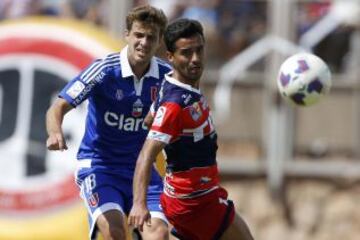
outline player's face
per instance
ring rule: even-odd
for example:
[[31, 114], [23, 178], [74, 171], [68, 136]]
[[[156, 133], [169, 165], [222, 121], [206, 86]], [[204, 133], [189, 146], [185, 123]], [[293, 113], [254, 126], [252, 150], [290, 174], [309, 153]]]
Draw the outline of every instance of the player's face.
[[126, 32], [126, 38], [128, 45], [128, 57], [131, 64], [148, 64], [151, 58], [155, 53], [159, 45], [160, 41], [159, 33], [160, 31], [159, 27], [154, 25], [145, 24], [136, 20], [132, 25], [131, 30]]
[[181, 38], [176, 41], [175, 46], [175, 51], [172, 53], [168, 51], [168, 59], [172, 64], [175, 70], [174, 77], [180, 80], [180, 81], [193, 83], [197, 82], [200, 78], [203, 72], [204, 58], [204, 40], [202, 36], [197, 34], [188, 38]]

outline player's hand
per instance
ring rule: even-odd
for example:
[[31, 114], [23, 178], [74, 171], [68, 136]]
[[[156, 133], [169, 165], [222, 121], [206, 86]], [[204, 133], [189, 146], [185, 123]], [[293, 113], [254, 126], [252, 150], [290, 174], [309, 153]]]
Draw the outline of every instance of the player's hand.
[[46, 145], [49, 150], [61, 150], [61, 151], [69, 149], [68, 148], [65, 139], [62, 133], [53, 133], [55, 134], [50, 134], [47, 140]]
[[143, 231], [143, 226], [145, 222], [148, 226], [151, 226], [151, 216], [149, 211], [145, 205], [135, 204], [134, 204], [132, 208], [128, 217], [128, 224], [136, 228], [141, 232]]

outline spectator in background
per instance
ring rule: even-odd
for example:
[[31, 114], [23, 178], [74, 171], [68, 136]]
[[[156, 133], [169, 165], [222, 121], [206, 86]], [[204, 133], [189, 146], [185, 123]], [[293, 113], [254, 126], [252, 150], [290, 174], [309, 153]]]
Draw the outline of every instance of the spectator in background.
[[40, 13], [41, 5], [41, 1], [39, 0], [1, 0], [0, 3], [0, 19], [17, 18], [26, 16], [31, 15], [36, 15], [39, 11]]
[[221, 32], [221, 42], [220, 44], [223, 48], [219, 55], [221, 57], [225, 60], [229, 59], [260, 38], [266, 34], [266, 10], [267, 4], [266, 2], [242, 1], [223, 0], [219, 8], [219, 24], [218, 28]]
[[64, 16], [71, 17], [78, 19], [85, 20], [93, 23], [97, 25], [102, 26], [106, 25], [106, 17], [105, 17], [107, 13], [106, 8], [108, 5], [108, 1], [104, 0], [68, 0], [65, 2], [64, 9]]
[[134, 0], [134, 4], [137, 5], [141, 5], [148, 4], [163, 10], [165, 14], [168, 18], [170, 20], [174, 19], [180, 16], [184, 10], [189, 4], [189, 0], [181, 0], [183, 1], [175, 0]]

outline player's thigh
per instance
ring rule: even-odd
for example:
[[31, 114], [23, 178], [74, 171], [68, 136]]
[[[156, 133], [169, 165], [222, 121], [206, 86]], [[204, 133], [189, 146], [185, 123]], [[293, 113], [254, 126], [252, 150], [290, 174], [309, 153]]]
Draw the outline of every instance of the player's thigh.
[[125, 227], [126, 222], [125, 218], [122, 212], [113, 209], [105, 212], [99, 215], [96, 222], [97, 226], [99, 229], [101, 233], [108, 235], [108, 234], [120, 236], [126, 236], [126, 225]]
[[124, 225], [126, 222], [124, 219], [125, 213], [124, 215], [125, 202], [123, 194], [117, 187], [118, 184], [116, 180], [104, 173], [92, 173], [85, 178], [81, 186], [81, 195], [88, 210], [90, 229], [90, 233], [92, 236], [96, 234], [99, 229], [103, 236], [108, 236], [114, 233], [124, 233]]
[[221, 238], [221, 240], [253, 240], [253, 238], [250, 232], [249, 228], [243, 219], [236, 213], [235, 212], [234, 220], [231, 225], [227, 228]]
[[168, 226], [166, 222], [162, 219], [158, 218], [151, 218], [151, 225], [144, 224], [144, 228], [142, 233], [141, 234], [143, 238], [143, 239], [150, 240], [154, 239], [155, 240], [167, 240], [169, 239]]

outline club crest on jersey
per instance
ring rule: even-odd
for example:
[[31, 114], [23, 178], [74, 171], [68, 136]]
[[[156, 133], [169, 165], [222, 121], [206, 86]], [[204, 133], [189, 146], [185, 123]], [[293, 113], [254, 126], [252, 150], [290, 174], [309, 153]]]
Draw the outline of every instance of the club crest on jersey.
[[93, 208], [98, 206], [99, 200], [99, 198], [98, 193], [92, 193], [88, 198], [88, 202], [89, 206]]
[[201, 107], [200, 106], [198, 102], [195, 102], [190, 108], [190, 114], [191, 116], [194, 121], [198, 121], [202, 115]]
[[156, 100], [157, 92], [158, 88], [153, 86], [152, 86], [150, 90], [151, 92], [150, 91], [151, 99], [152, 102]]
[[140, 99], [137, 99], [133, 105], [132, 112], [132, 116], [134, 117], [138, 117], [142, 115], [143, 108], [143, 104]]
[[115, 96], [117, 100], [119, 100], [120, 101], [124, 96], [122, 89], [117, 89], [116, 92]]

